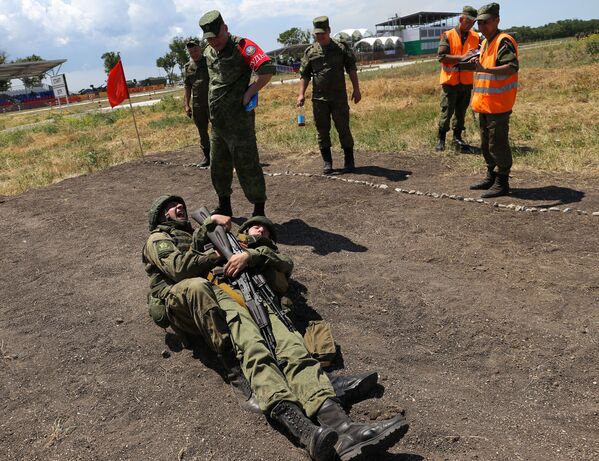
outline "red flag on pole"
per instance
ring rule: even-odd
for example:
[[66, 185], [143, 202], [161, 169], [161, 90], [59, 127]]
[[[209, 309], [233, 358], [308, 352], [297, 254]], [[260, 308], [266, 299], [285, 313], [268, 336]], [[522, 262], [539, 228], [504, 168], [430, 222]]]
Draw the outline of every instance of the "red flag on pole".
[[129, 98], [129, 94], [123, 69], [121, 60], [119, 60], [117, 64], [112, 68], [108, 75], [107, 84], [107, 96], [111, 107], [115, 107], [125, 100]]

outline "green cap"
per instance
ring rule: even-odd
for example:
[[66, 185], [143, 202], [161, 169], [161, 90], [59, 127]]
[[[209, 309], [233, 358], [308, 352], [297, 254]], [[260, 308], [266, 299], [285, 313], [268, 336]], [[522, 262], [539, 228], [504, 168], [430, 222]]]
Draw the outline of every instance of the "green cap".
[[185, 202], [181, 196], [175, 195], [164, 195], [157, 198], [153, 203], [148, 212], [149, 230], [151, 231], [157, 227], [163, 220], [164, 216], [163, 215], [165, 205], [170, 202], [175, 202], [180, 203], [184, 206], [186, 206]]
[[243, 224], [240, 228], [240, 232], [247, 232], [252, 226], [260, 224], [265, 226], [268, 230], [270, 234], [270, 238], [273, 242], [277, 242], [277, 237], [276, 228], [274, 224], [271, 220], [264, 216], [254, 216], [249, 219], [245, 222]]
[[213, 10], [206, 13], [201, 17], [199, 21], [199, 25], [203, 32], [203, 37], [204, 39], [216, 37], [220, 30], [221, 26], [224, 22], [220, 12], [216, 10]]
[[491, 3], [478, 8], [478, 14], [476, 18], [477, 21], [481, 20], [485, 20], [499, 16], [499, 12], [500, 8], [499, 4], [495, 3]]
[[471, 6], [465, 6], [463, 7], [462, 16], [464, 16], [473, 21], [475, 21], [477, 17], [477, 10]]
[[189, 40], [186, 44], [186, 46], [187, 48], [191, 48], [196, 46], [200, 46], [200, 40], [196, 38]]
[[314, 18], [313, 22], [314, 28], [313, 33], [325, 33], [328, 31], [329, 27], [329, 18], [326, 16], [322, 16]]

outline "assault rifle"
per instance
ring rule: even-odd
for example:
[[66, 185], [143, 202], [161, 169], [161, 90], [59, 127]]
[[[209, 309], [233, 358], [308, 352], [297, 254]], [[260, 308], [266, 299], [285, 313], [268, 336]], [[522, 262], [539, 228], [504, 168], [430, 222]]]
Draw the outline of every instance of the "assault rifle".
[[[278, 366], [283, 367], [286, 361], [279, 361], [276, 357], [276, 342], [268, 314], [270, 309], [290, 331], [295, 331], [294, 325], [282, 310], [278, 299], [267, 283], [263, 275], [251, 268], [247, 268], [230, 283], [241, 291], [246, 305], [254, 321], [259, 328], [262, 335], [270, 352], [277, 362]], [[231, 233], [226, 231], [222, 226], [218, 225], [213, 232], [208, 232], [207, 236], [217, 251], [228, 261], [233, 255], [244, 251], [239, 242]], [[203, 207], [190, 213], [190, 216], [201, 225], [207, 217], [211, 217], [207, 208]]]

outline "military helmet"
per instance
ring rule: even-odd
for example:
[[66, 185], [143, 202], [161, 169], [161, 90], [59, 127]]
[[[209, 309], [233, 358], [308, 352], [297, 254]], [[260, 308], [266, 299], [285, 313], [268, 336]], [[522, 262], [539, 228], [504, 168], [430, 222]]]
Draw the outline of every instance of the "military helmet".
[[243, 223], [239, 230], [246, 233], [252, 226], [257, 225], [261, 225], [265, 226], [268, 230], [270, 234], [270, 240], [276, 243], [277, 239], [276, 228], [274, 224], [271, 220], [264, 216], [254, 216], [249, 219]]
[[176, 202], [180, 203], [186, 207], [185, 202], [182, 197], [175, 195], [162, 195], [155, 200], [150, 208], [148, 212], [149, 230], [151, 231], [156, 228], [161, 221], [162, 217], [162, 213], [164, 210], [164, 205], [170, 202]]

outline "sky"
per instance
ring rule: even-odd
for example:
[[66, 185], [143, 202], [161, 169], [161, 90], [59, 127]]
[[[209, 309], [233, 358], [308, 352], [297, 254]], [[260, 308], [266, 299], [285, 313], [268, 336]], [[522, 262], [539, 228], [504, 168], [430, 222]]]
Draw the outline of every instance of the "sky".
[[[280, 46], [276, 40], [280, 33], [292, 27], [311, 28], [312, 18], [322, 15], [329, 15], [332, 32], [350, 28], [366, 28], [374, 32], [375, 25], [397, 15], [401, 16], [423, 11], [461, 11], [464, 1], [392, 0], [296, 0], [223, 0], [217, 1], [191, 0], [0, 0], [0, 51], [6, 52], [8, 61], [35, 54], [45, 59], [67, 59], [59, 73], [65, 73], [70, 91], [74, 93], [93, 84], [97, 86], [104, 84], [106, 77], [101, 56], [105, 51], [120, 51], [127, 79], [142, 79], [153, 76], [164, 76], [164, 71], [156, 67], [155, 60], [168, 51], [168, 44], [174, 36], [202, 35], [197, 22], [204, 12], [215, 9], [220, 10], [232, 34], [253, 39], [267, 52]], [[520, 26], [539, 26], [562, 19], [599, 19], [599, 0], [594, 0], [505, 0], [500, 2], [501, 27]], [[22, 88], [20, 81], [13, 81], [13, 88]], [[479, 3], [466, 3], [479, 8]]]

